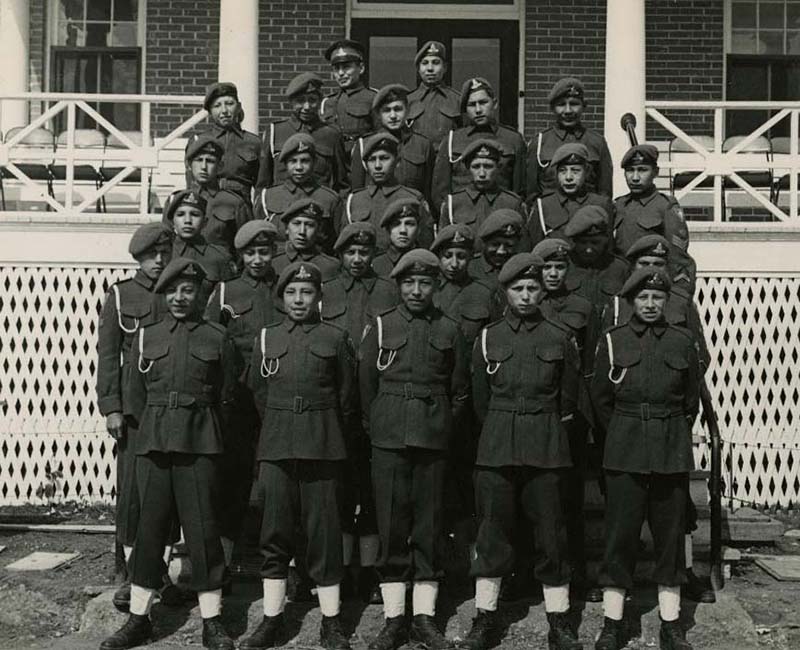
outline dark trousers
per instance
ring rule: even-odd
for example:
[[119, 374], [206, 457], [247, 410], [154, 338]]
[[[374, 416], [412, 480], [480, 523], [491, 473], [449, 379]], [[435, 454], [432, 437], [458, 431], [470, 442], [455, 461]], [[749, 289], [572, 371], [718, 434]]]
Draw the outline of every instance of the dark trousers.
[[575, 426], [570, 429], [570, 450], [573, 466], [566, 470], [563, 495], [566, 520], [569, 560], [574, 573], [582, 577], [586, 573], [584, 512], [585, 486], [588, 464], [587, 428]]
[[239, 537], [249, 505], [252, 487], [256, 470], [255, 455], [255, 449], [257, 434], [254, 430], [242, 427], [237, 427], [235, 434], [226, 439], [225, 450], [221, 464], [221, 482], [224, 502], [221, 514], [221, 527], [222, 535], [228, 539], [235, 540]]
[[444, 483], [447, 461], [445, 452], [418, 448], [397, 450], [372, 447], [372, 473], [378, 529], [381, 547], [377, 569], [382, 582], [428, 581], [437, 580], [442, 576], [443, 536], [443, 501]]
[[343, 465], [342, 461], [306, 460], [280, 460], [259, 462], [258, 489], [263, 500], [263, 513], [261, 529], [261, 546], [264, 559], [261, 571], [262, 578], [287, 579], [290, 559], [298, 553], [298, 527], [302, 530], [305, 543], [305, 564], [309, 576], [317, 586], [337, 585], [343, 577], [343, 558], [341, 516], [342, 500], [341, 490]]
[[563, 485], [566, 469], [546, 469], [531, 467], [505, 467], [499, 468], [477, 467], [475, 477], [478, 530], [476, 545], [476, 557], [473, 561], [471, 575], [475, 577], [504, 577], [512, 571], [515, 561], [515, 531], [518, 521], [533, 528], [534, 545], [534, 576], [543, 584], [553, 586], [566, 584], [570, 578], [570, 567], [567, 559], [566, 526], [563, 508]]
[[128, 424], [124, 436], [117, 443], [117, 457], [116, 461], [117, 479], [116, 490], [117, 488], [115, 515], [117, 543], [121, 545], [132, 546], [135, 538], [139, 515], [138, 491], [136, 485], [135, 462], [136, 456], [133, 451], [132, 436], [136, 436], [136, 431]]
[[606, 487], [607, 491], [605, 533], [606, 537], [604, 557], [599, 577], [600, 585], [629, 589], [633, 587], [633, 578], [642, 524], [647, 519], [653, 538], [655, 554], [655, 567], [652, 578], [657, 585], [678, 586], [686, 582], [684, 537], [686, 528], [686, 509], [688, 486], [688, 473], [670, 474], [640, 474], [606, 471]]
[[344, 481], [344, 503], [342, 527], [344, 532], [360, 537], [377, 534], [377, 524], [375, 516], [374, 496], [372, 487], [371, 468], [371, 458], [372, 452], [369, 438], [360, 427], [348, 439], [348, 452], [347, 471]]
[[445, 506], [446, 530], [450, 533], [457, 524], [466, 520], [473, 521], [475, 517], [474, 484], [473, 478], [479, 433], [476, 417], [470, 403], [465, 406], [463, 413], [459, 420], [454, 422], [453, 428], [458, 434], [453, 441], [448, 456], [448, 463], [445, 484], [445, 491], [444, 502]]
[[191, 562], [191, 588], [197, 591], [215, 590], [221, 587], [224, 569], [224, 560], [217, 515], [219, 505], [218, 456], [152, 452], [136, 458], [136, 470], [140, 512], [134, 547], [130, 562], [131, 579], [134, 584], [153, 589], [161, 588], [164, 572], [163, 553], [172, 536], [176, 517], [183, 530]]

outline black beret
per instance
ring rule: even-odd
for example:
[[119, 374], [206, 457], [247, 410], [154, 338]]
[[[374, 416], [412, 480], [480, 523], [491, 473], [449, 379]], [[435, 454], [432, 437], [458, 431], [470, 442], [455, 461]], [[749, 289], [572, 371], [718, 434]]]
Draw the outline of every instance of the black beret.
[[620, 294], [625, 297], [633, 297], [640, 291], [646, 289], [654, 289], [666, 292], [670, 292], [671, 284], [669, 276], [663, 269], [642, 268], [634, 270], [621, 289]]
[[278, 228], [270, 221], [263, 219], [256, 219], [247, 222], [238, 229], [234, 239], [234, 246], [236, 250], [242, 250], [257, 238], [266, 238], [270, 244], [278, 236]]
[[400, 278], [406, 275], [414, 274], [425, 275], [436, 277], [440, 273], [439, 261], [436, 255], [427, 249], [418, 248], [405, 253], [399, 260], [391, 272], [390, 277], [395, 278]]
[[417, 53], [414, 60], [415, 66], [419, 66], [421, 60], [428, 56], [435, 56], [440, 58], [444, 61], [447, 61], [447, 50], [443, 43], [436, 41], [427, 41]]
[[474, 158], [478, 157], [491, 159], [497, 162], [501, 159], [503, 149], [501, 144], [494, 140], [480, 138], [470, 143], [464, 150], [462, 154], [462, 158], [465, 164], [469, 165]]
[[312, 156], [316, 155], [316, 146], [313, 138], [309, 133], [300, 132], [292, 135], [285, 141], [281, 149], [278, 159], [281, 162], [285, 162], [293, 154], [308, 151]]
[[309, 196], [298, 200], [294, 202], [285, 210], [281, 216], [281, 221], [286, 224], [292, 217], [300, 216], [312, 218], [318, 221], [322, 218], [324, 212], [322, 206]]
[[540, 278], [544, 260], [539, 256], [531, 252], [524, 252], [513, 255], [502, 267], [498, 275], [498, 280], [500, 284], [507, 285], [520, 278]]
[[584, 87], [582, 83], [579, 79], [572, 77], [567, 77], [561, 79], [554, 84], [548, 96], [548, 101], [551, 106], [565, 96], [577, 97], [583, 101], [584, 97]]
[[376, 229], [373, 224], [367, 221], [356, 221], [349, 224], [342, 229], [334, 245], [334, 250], [338, 253], [351, 244], [359, 244], [371, 246], [375, 246], [377, 235]]
[[567, 259], [569, 258], [569, 252], [572, 248], [572, 244], [562, 239], [554, 238], [546, 238], [540, 242], [533, 248], [532, 252], [540, 257], [545, 261]]
[[291, 98], [298, 94], [321, 90], [324, 81], [315, 73], [305, 72], [294, 77], [287, 86], [283, 96]]
[[609, 216], [607, 211], [603, 207], [595, 205], [584, 205], [575, 212], [568, 222], [564, 230], [564, 234], [569, 237], [575, 237], [580, 235], [603, 234], [607, 234], [609, 225]]
[[586, 146], [581, 143], [573, 142], [562, 144], [557, 148], [552, 157], [550, 162], [550, 166], [555, 167], [560, 164], [584, 164], [589, 161], [590, 155]]
[[650, 144], [640, 144], [632, 147], [625, 153], [622, 159], [621, 166], [624, 169], [630, 165], [639, 164], [657, 165], [659, 154], [657, 147]]
[[182, 190], [172, 194], [169, 199], [169, 204], [167, 209], [166, 218], [169, 222], [172, 220], [177, 209], [182, 205], [189, 205], [198, 209], [205, 215], [207, 207], [207, 203], [206, 199], [195, 192], [191, 190]]
[[377, 92], [372, 101], [371, 110], [376, 110], [380, 108], [392, 98], [391, 101], [395, 101], [395, 97], [400, 98], [407, 102], [407, 97], [410, 91], [405, 85], [397, 83], [393, 83], [384, 86]]
[[208, 276], [204, 268], [198, 261], [184, 257], [178, 257], [171, 260], [167, 265], [159, 277], [154, 288], [154, 292], [158, 293], [162, 293], [177, 280], [191, 280], [195, 282], [200, 283]]
[[403, 198], [392, 202], [388, 205], [383, 214], [380, 221], [380, 227], [387, 228], [391, 223], [393, 219], [398, 219], [402, 217], [415, 217], [418, 221], [420, 217], [421, 202], [416, 199], [412, 198]]
[[523, 216], [514, 210], [506, 208], [501, 208], [490, 213], [481, 225], [477, 233], [479, 238], [484, 241], [494, 235], [498, 234], [517, 237], [521, 234], [524, 224]]
[[669, 243], [663, 236], [656, 234], [650, 234], [642, 237], [636, 240], [625, 253], [626, 258], [630, 260], [634, 260], [642, 256], [653, 256], [667, 258], [669, 254]]
[[239, 101], [238, 90], [235, 84], [230, 82], [218, 82], [207, 87], [203, 104], [204, 110], [209, 110], [214, 101], [220, 97], [231, 96], [238, 102]]
[[186, 149], [185, 156], [185, 160], [188, 162], [192, 161], [195, 157], [202, 153], [208, 153], [214, 155], [218, 160], [221, 159], [224, 153], [224, 147], [217, 139], [210, 135], [202, 134], [193, 136]]
[[128, 252], [135, 258], [147, 251], [159, 243], [171, 243], [173, 238], [173, 233], [160, 222], [154, 222], [139, 226], [133, 234], [129, 243]]
[[382, 131], [374, 134], [368, 138], [363, 140], [362, 157], [364, 161], [375, 151], [379, 149], [388, 151], [396, 155], [398, 150], [399, 143], [398, 139], [386, 131]]
[[439, 231], [430, 248], [431, 252], [438, 253], [440, 249], [456, 247], [471, 250], [474, 245], [474, 236], [471, 229], [467, 224], [448, 224]]
[[364, 61], [365, 51], [363, 45], [356, 41], [348, 39], [342, 39], [331, 44], [325, 51], [325, 58], [332, 64], [353, 61]]
[[460, 107], [461, 113], [465, 112], [467, 103], [471, 94], [484, 89], [490, 97], [495, 98], [496, 94], [494, 89], [487, 79], [480, 77], [474, 77], [466, 80], [462, 85], [461, 92]]
[[297, 260], [290, 264], [281, 272], [276, 285], [277, 296], [282, 296], [285, 289], [288, 284], [293, 281], [303, 281], [313, 283], [317, 288], [321, 288], [322, 280], [322, 275], [318, 266], [310, 262], [301, 260]]

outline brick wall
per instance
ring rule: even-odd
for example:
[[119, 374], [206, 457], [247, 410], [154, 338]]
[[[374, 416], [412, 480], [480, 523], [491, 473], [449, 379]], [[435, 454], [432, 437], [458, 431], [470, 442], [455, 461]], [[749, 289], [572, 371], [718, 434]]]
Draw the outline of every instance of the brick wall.
[[[46, 14], [46, 0], [30, 0], [29, 11], [29, 92], [42, 92], [48, 89], [44, 87], [45, 65], [45, 36]], [[31, 120], [42, 114], [44, 108], [38, 103], [32, 101], [29, 105], [29, 116]]]
[[[216, 81], [218, 68], [220, 0], [147, 0], [146, 33], [145, 93], [153, 94], [195, 95], [203, 93], [207, 85]], [[161, 106], [155, 105], [152, 114], [152, 128], [154, 135], [163, 135], [190, 116], [197, 109]]]
[[324, 51], [330, 43], [345, 36], [345, 0], [311, 0], [307, 2], [297, 2], [293, 0], [274, 0], [260, 3], [259, 80], [259, 123], [262, 130], [269, 121], [286, 116], [288, 111], [282, 94], [287, 84], [297, 74], [307, 71], [315, 72], [326, 80], [326, 88], [331, 89], [329, 67], [323, 56]]

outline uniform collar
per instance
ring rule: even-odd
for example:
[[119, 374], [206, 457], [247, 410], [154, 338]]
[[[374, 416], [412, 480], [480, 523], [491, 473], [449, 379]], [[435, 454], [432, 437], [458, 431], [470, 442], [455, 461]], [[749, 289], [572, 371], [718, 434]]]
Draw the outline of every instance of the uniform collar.
[[286, 316], [283, 322], [285, 329], [289, 332], [293, 332], [298, 326], [306, 333], [313, 331], [320, 323], [320, 318], [318, 313], [309, 320], [302, 322], [297, 322]]
[[318, 186], [313, 177], [309, 178], [307, 182], [303, 184], [296, 184], [291, 178], [287, 177], [284, 182], [285, 186], [290, 193], [295, 194], [298, 189], [302, 190], [305, 194], [310, 195], [316, 190]]
[[303, 251], [296, 250], [291, 243], [287, 241], [285, 245], [285, 255], [293, 262], [298, 258], [299, 258], [305, 261], [311, 261], [319, 253], [315, 245], [310, 249]]
[[663, 318], [659, 321], [653, 324], [648, 324], [643, 322], [634, 314], [630, 319], [629, 324], [632, 330], [640, 337], [650, 328], [656, 336], [660, 338], [663, 335], [667, 328], [666, 322]]
[[368, 185], [367, 189], [371, 197], [374, 197], [379, 190], [384, 196], [389, 196], [391, 195], [400, 188], [400, 184], [398, 183], [396, 179], [392, 179], [391, 181], [380, 186], [373, 184]]
[[490, 204], [493, 204], [500, 193], [500, 188], [496, 184], [495, 187], [486, 191], [482, 191], [477, 188], [471, 183], [466, 187], [466, 192], [474, 204], [481, 196], [485, 196]]
[[480, 126], [475, 124], [471, 124], [467, 127], [467, 131], [468, 135], [472, 135], [477, 132], [478, 133], [482, 133], [489, 132], [496, 136], [499, 129], [499, 126], [497, 122], [492, 119], [488, 124], [484, 126]]
[[198, 193], [204, 198], [207, 196], [214, 198], [220, 191], [218, 179], [213, 182], [203, 185], [198, 185]]
[[197, 251], [201, 254], [205, 254], [208, 244], [201, 234], [189, 241], [176, 240], [179, 256], [183, 256], [188, 249], [193, 249]]
[[527, 331], [533, 330], [542, 320], [541, 310], [537, 309], [536, 311], [530, 318], [522, 319], [509, 308], [506, 311], [505, 317], [507, 322], [513, 331], [518, 332], [523, 324]]
[[301, 122], [297, 116], [293, 114], [288, 120], [288, 122], [294, 130], [295, 132], [299, 132], [304, 131], [308, 133], [311, 133], [318, 128], [319, 124], [319, 120], [315, 120], [312, 124]]
[[649, 192], [643, 195], [636, 195], [629, 193], [625, 199], [625, 203], [629, 204], [634, 201], [639, 203], [644, 206], [648, 205], [654, 198], [658, 194], [657, 190], [654, 185]]
[[424, 319], [431, 322], [433, 317], [434, 311], [433, 305], [428, 309], [424, 312], [420, 314], [412, 314], [407, 308], [404, 303], [401, 302], [397, 308], [398, 313], [407, 321], [410, 321], [415, 318], [419, 318]]
[[178, 321], [169, 311], [165, 317], [165, 322], [170, 332], [174, 332], [177, 327], [181, 324], [185, 325], [191, 332], [198, 327], [202, 320], [199, 315]]
[[581, 123], [572, 129], [568, 130], [563, 128], [556, 122], [552, 128], [555, 133], [562, 141], [566, 139], [568, 135], [572, 135], [577, 140], [581, 140], [586, 130], [586, 129]]
[[446, 96], [446, 92], [442, 83], [433, 86], [429, 86], [423, 82], [420, 84], [419, 88], [422, 89], [422, 93], [423, 99], [433, 92], [442, 96]]
[[581, 194], [577, 195], [568, 195], [562, 192], [559, 187], [556, 192], [560, 203], [563, 207], [568, 201], [573, 201], [580, 204], [584, 204], [586, 201], [589, 193], [585, 191]]
[[274, 284], [275, 278], [274, 270], [270, 265], [270, 272], [263, 278], [255, 278], [244, 272], [240, 276], [243, 282], [253, 288], [257, 288], [258, 286], [263, 285], [270, 287]]
[[151, 292], [155, 284], [155, 282], [146, 276], [141, 270], [137, 270], [134, 275], [133, 280], [136, 283]]
[[230, 127], [224, 127], [214, 124], [214, 133], [215, 137], [222, 137], [228, 133], [232, 133], [240, 138], [243, 138], [243, 131], [240, 124], [234, 122]]
[[340, 88], [340, 92], [351, 96], [356, 93], [364, 89], [364, 84], [360, 81], [349, 88], [343, 89]]
[[356, 283], [362, 284], [370, 294], [371, 293], [377, 281], [377, 277], [372, 269], [368, 270], [366, 275], [360, 278], [356, 278], [342, 268], [341, 274], [342, 280], [346, 291], [350, 291]]

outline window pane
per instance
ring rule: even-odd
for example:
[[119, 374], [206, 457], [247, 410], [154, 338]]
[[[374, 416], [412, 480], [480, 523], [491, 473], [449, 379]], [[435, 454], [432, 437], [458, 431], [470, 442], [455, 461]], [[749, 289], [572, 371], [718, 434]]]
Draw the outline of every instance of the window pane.
[[787, 29], [800, 28], [800, 2], [789, 2], [787, 5]]
[[136, 21], [138, 17], [138, 0], [114, 0], [114, 21]]
[[453, 38], [451, 59], [452, 71], [452, 86], [457, 89], [469, 78], [478, 77], [486, 78], [499, 96], [500, 72], [500, 40], [496, 38]]
[[787, 54], [800, 54], [800, 31], [795, 30], [787, 32]]
[[84, 21], [84, 0], [60, 0], [59, 7], [59, 22], [66, 20], [71, 20]]
[[56, 44], [60, 45], [79, 47], [86, 45], [86, 33], [82, 22], [67, 22], [65, 23], [59, 23]]
[[758, 47], [757, 43], [756, 32], [754, 31], [732, 31], [731, 48], [732, 53], [736, 53], [745, 54], [758, 52]]
[[369, 82], [372, 87], [379, 88], [390, 83], [401, 83], [413, 90], [416, 86], [416, 72], [413, 65], [413, 61], [417, 50], [417, 37], [372, 36], [369, 40], [369, 61], [368, 66]]
[[759, 29], [767, 28], [778, 29], [784, 29], [784, 2], [759, 2]]
[[110, 23], [86, 23], [86, 33], [87, 31], [86, 42], [86, 46], [109, 46], [109, 41]]
[[133, 22], [126, 22], [126, 23], [114, 22], [111, 37], [111, 45], [116, 47], [131, 46], [137, 46], [137, 23]]
[[756, 27], [756, 2], [734, 2], [732, 5], [732, 14], [731, 19], [733, 28], [749, 28], [751, 29]]
[[87, 20], [92, 20], [109, 21], [111, 18], [111, 0], [88, 0], [87, 11]]
[[759, 31], [759, 38], [760, 44], [758, 52], [760, 54], [783, 54], [783, 50], [784, 32], [767, 32]]

